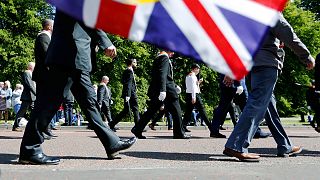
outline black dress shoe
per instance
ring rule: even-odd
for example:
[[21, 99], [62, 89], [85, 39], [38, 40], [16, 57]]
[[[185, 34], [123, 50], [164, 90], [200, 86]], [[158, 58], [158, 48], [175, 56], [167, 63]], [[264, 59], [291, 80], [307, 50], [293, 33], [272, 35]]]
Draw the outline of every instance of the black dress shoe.
[[210, 137], [219, 138], [226, 138], [226, 136], [218, 132], [219, 133], [210, 133]]
[[131, 131], [138, 139], [146, 139], [146, 137], [142, 135], [142, 132], [138, 132], [134, 130], [136, 129], [132, 128]]
[[54, 134], [53, 134], [51, 130], [47, 130], [43, 132], [45, 134], [52, 137], [58, 137]]
[[60, 160], [57, 158], [53, 157], [49, 157], [42, 153], [43, 154], [39, 154], [32, 156], [28, 157], [24, 157], [20, 156], [19, 159], [19, 163], [24, 164], [42, 165], [55, 165], [59, 164]]
[[45, 140], [51, 140], [52, 138], [53, 137], [46, 134], [47, 133], [42, 132], [42, 135]]
[[191, 137], [191, 135], [184, 134], [181, 136], [173, 136], [173, 139], [190, 139]]
[[118, 141], [118, 143], [112, 147], [110, 149], [107, 153], [108, 159], [116, 159], [115, 155], [119, 154], [119, 151], [124, 150], [129, 148], [135, 143], [137, 139], [135, 137], [131, 137], [133, 138]]

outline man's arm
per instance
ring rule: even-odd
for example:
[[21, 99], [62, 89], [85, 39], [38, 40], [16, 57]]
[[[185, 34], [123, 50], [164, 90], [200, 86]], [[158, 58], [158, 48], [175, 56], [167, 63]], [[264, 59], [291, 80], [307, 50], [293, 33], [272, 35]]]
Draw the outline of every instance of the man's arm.
[[159, 67], [160, 85], [160, 92], [166, 92], [166, 83], [168, 74], [169, 64], [169, 60], [165, 55], [161, 55], [163, 56], [159, 57], [158, 61]]
[[132, 86], [133, 78], [133, 74], [130, 70], [126, 70], [124, 73], [126, 74], [124, 74], [123, 83], [124, 89], [126, 90], [125, 95], [125, 97], [131, 97]]
[[97, 94], [97, 100], [99, 105], [102, 105], [102, 100], [105, 93], [105, 89], [103, 85], [99, 85], [98, 87]]
[[275, 27], [271, 29], [271, 32], [279, 39], [283, 42], [299, 57], [300, 61], [308, 66], [308, 68], [313, 68], [314, 66], [314, 60], [306, 46], [304, 45], [295, 33], [292, 27], [291, 26], [283, 16], [283, 15], [279, 13], [279, 20]]
[[39, 40], [41, 47], [42, 52], [46, 53], [51, 40], [49, 36], [47, 34], [43, 33], [41, 33], [38, 38], [39, 38]]
[[97, 30], [96, 33], [97, 33], [98, 41], [100, 48], [102, 48], [104, 51], [106, 56], [110, 56], [109, 57], [113, 58], [117, 55], [116, 48], [112, 43], [108, 37], [106, 33], [101, 30]]
[[35, 85], [31, 78], [30, 74], [28, 72], [24, 72], [23, 75], [23, 80], [25, 83], [25, 84], [30, 90], [32, 94], [36, 95], [36, 90]]

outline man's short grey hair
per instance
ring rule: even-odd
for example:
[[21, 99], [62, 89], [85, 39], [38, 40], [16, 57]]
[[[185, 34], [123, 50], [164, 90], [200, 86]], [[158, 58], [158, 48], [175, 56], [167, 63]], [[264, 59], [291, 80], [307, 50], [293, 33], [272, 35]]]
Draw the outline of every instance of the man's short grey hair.
[[103, 76], [102, 79], [102, 81], [107, 80], [109, 80], [109, 77], [107, 76]]

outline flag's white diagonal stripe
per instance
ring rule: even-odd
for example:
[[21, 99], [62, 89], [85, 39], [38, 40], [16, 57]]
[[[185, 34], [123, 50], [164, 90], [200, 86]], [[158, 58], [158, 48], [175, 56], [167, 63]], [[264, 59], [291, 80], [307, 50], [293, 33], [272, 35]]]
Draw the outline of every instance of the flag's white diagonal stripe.
[[93, 28], [95, 27], [97, 21], [100, 5], [100, 0], [84, 0], [83, 9], [83, 20], [86, 25]]
[[[248, 0], [214, 0], [216, 1], [209, 0], [205, 0], [207, 1], [211, 1], [218, 6], [219, 6], [247, 17], [263, 24], [270, 26], [274, 26], [277, 21], [276, 22], [277, 18], [278, 11], [276, 10], [260, 4], [256, 2]], [[270, 17], [274, 17], [275, 18], [270, 18]]]
[[220, 29], [220, 30], [224, 35], [233, 49], [237, 54], [239, 56], [242, 63], [246, 68], [249, 71], [251, 67], [252, 62], [251, 64], [252, 57], [249, 52], [236, 33], [232, 27], [221, 12], [220, 11], [215, 5], [213, 1], [201, 0], [200, 1], [203, 6], [209, 14], [210, 16]]
[[189, 41], [193, 47], [198, 53], [203, 61], [209, 66], [215, 69], [219, 72], [233, 76], [231, 71], [229, 67], [225, 61], [223, 57], [217, 48], [213, 43], [208, 35], [201, 26], [197, 20], [192, 14], [192, 13], [184, 3], [182, 0], [161, 0], [161, 4], [162, 4], [176, 24], [184, 34]]
[[142, 41], [145, 35], [146, 30], [148, 26], [149, 20], [153, 10], [155, 3], [146, 3], [137, 6], [135, 11], [134, 16], [130, 30], [128, 38], [135, 41]]

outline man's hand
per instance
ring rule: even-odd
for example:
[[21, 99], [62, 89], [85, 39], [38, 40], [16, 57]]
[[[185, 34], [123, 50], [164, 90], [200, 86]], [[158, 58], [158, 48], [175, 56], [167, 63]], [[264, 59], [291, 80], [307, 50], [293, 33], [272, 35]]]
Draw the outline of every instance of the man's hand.
[[203, 82], [203, 78], [201, 78], [200, 80], [199, 78], [198, 84], [201, 84]]
[[164, 100], [166, 97], [166, 92], [160, 92], [158, 99], [161, 101], [165, 101]]
[[106, 56], [113, 58], [117, 55], [116, 47], [113, 45], [109, 47], [104, 50]]
[[307, 63], [307, 68], [308, 70], [312, 70], [315, 66], [315, 61], [313, 57], [311, 57], [311, 61]]
[[233, 84], [234, 80], [229, 77], [230, 76], [225, 75], [223, 82], [227, 87], [231, 87]]
[[177, 94], [180, 94], [181, 92], [181, 86], [180, 88], [177, 84], [176, 86], [176, 90]]
[[236, 91], [236, 95], [237, 94], [239, 95], [243, 93], [243, 86], [238, 86]]
[[195, 104], [196, 102], [196, 98], [192, 98], [192, 104]]
[[125, 99], [127, 103], [130, 99], [130, 97], [127, 97]]

